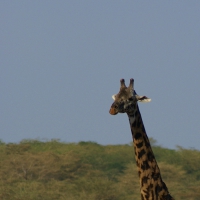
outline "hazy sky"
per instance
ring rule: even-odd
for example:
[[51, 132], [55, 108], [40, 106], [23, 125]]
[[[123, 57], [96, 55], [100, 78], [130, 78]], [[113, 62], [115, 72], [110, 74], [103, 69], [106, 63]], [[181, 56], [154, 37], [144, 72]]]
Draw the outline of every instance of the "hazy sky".
[[93, 141], [103, 144], [119, 144], [130, 143], [132, 139], [127, 116], [123, 113], [112, 117], [109, 113], [109, 109], [113, 101], [110, 97], [119, 91], [120, 81], [123, 77], [128, 85], [130, 77], [135, 79], [135, 89], [139, 95], [145, 95], [153, 99], [150, 104], [139, 104], [140, 109], [148, 136], [157, 140], [160, 145], [170, 148], [175, 148], [177, 144], [183, 147], [200, 149], [200, 110], [199, 106], [200, 94], [200, 1], [136, 1], [132, 0], [128, 1], [109, 0], [93, 1], [84, 0], [62, 1], [42, 1], [14, 0], [0, 2], [0, 87], [0, 139], [6, 142], [18, 142], [24, 139], [59, 139], [66, 142]]

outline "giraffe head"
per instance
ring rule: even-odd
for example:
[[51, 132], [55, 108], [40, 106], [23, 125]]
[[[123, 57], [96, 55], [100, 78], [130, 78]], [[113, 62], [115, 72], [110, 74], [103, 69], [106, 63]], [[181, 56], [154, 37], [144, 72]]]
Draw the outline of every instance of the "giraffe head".
[[112, 104], [109, 112], [111, 115], [115, 115], [119, 113], [134, 113], [134, 112], [136, 108], [137, 102], [149, 102], [152, 100], [145, 96], [141, 96], [137, 95], [134, 89], [134, 80], [132, 79], [130, 79], [130, 83], [128, 87], [126, 87], [124, 79], [122, 79], [120, 80], [121, 84], [120, 90], [118, 94], [112, 96], [112, 97], [114, 100], [113, 104]]

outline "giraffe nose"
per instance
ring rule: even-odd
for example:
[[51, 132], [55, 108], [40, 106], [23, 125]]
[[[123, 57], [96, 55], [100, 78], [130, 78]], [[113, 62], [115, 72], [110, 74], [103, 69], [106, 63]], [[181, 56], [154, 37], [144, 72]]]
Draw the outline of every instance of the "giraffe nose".
[[115, 109], [111, 107], [109, 113], [112, 115], [116, 115], [117, 113]]

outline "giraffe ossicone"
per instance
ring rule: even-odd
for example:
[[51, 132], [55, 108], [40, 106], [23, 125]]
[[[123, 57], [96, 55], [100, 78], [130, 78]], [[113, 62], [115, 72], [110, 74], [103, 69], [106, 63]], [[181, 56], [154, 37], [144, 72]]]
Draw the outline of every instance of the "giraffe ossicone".
[[[134, 84], [133, 86], [134, 82], [134, 79], [130, 79], [130, 83], [128, 87], [128, 89], [125, 84], [125, 80], [123, 79], [121, 79], [120, 82], [121, 82], [121, 86], [120, 91], [122, 87], [122, 91], [124, 88], [127, 92], [128, 94], [129, 92], [130, 96], [134, 96], [135, 95], [137, 100], [140, 102], [142, 102], [147, 103], [151, 101], [151, 99], [145, 96], [141, 96], [137, 95], [136, 91], [134, 89]], [[113, 94], [115, 95], [112, 95], [112, 99], [115, 100], [116, 100], [117, 94]]]

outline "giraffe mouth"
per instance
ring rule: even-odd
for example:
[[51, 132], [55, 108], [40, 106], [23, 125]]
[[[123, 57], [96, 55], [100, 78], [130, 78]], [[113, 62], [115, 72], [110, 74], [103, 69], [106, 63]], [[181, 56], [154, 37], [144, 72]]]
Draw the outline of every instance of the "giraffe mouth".
[[115, 109], [111, 107], [109, 113], [112, 115], [116, 115], [117, 113]]

